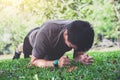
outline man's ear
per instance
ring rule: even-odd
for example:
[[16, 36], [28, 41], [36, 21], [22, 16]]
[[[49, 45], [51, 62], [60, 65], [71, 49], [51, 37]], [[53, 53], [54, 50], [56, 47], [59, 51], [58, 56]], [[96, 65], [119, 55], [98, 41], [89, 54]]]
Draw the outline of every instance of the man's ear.
[[68, 33], [67, 28], [64, 32], [63, 36], [64, 36], [65, 41], [66, 41], [68, 37]]

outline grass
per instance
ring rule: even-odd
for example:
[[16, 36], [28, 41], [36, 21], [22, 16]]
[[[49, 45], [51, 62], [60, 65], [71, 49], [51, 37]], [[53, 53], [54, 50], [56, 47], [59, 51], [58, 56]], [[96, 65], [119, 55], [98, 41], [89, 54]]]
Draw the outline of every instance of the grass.
[[[28, 64], [30, 60], [31, 59], [25, 59], [13, 60], [7, 59], [9, 60], [4, 60], [0, 61], [0, 80], [120, 80], [120, 51], [112, 51], [108, 52], [89, 52], [89, 56], [90, 55], [94, 57], [94, 63], [91, 65], [87, 66], [80, 64], [82, 63], [77, 63], [72, 60], [72, 64], [73, 66], [77, 66], [77, 69], [70, 71], [68, 70], [70, 66], [69, 67], [59, 68], [43, 68], [33, 67], [29, 67]], [[72, 54], [67, 55], [72, 59]]]

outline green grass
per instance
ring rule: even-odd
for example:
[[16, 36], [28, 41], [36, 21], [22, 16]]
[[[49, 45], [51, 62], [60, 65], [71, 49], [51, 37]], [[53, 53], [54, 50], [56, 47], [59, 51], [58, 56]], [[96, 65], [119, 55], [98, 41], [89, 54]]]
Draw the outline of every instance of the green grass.
[[[67, 71], [67, 67], [61, 68], [44, 68], [32, 67], [28, 67], [28, 62], [29, 64], [30, 59], [26, 59], [12, 60], [6, 60], [0, 61], [0, 80], [120, 80], [120, 51], [113, 51], [111, 52], [89, 52], [89, 56], [90, 55], [94, 57], [94, 63], [91, 65], [87, 66], [83, 65], [80, 63], [76, 63], [73, 61], [72, 60], [72, 65], [77, 66], [77, 69], [70, 72]], [[69, 54], [69, 57], [72, 57], [72, 54]]]

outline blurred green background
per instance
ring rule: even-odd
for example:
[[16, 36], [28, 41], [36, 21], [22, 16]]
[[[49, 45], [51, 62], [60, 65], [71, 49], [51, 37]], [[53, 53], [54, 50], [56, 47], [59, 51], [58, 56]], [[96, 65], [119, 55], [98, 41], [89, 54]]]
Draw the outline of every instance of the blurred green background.
[[0, 54], [9, 53], [13, 53], [13, 52], [18, 44], [23, 42], [24, 38], [29, 30], [35, 27], [39, 26], [44, 22], [48, 20], [55, 19], [53, 20], [62, 19], [70, 19], [74, 20], [76, 19], [85, 20], [90, 22], [94, 28], [95, 32], [95, 43], [97, 43], [99, 42], [98, 37], [99, 34], [103, 36], [105, 37], [103, 38], [111, 39], [115, 41], [117, 41], [120, 35], [120, 0], [0, 0]]

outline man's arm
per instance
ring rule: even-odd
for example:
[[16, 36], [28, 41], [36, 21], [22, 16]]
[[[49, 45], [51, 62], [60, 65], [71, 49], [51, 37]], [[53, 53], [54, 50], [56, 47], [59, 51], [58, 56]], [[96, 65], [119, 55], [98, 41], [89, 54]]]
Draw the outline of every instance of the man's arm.
[[77, 52], [75, 53], [74, 54], [74, 59], [76, 62], [80, 62], [85, 65], [88, 65], [93, 63], [93, 58], [87, 54], [83, 52]]
[[39, 59], [37, 58], [32, 55], [30, 63], [31, 65], [39, 67], [54, 67], [53, 62], [55, 61], [50, 61], [43, 59]]
[[[30, 63], [31, 65], [39, 67], [54, 67], [54, 63], [53, 65], [54, 61], [55, 60], [50, 61], [52, 60], [39, 59], [35, 57], [32, 55]], [[70, 64], [70, 59], [68, 57], [64, 56], [60, 58], [58, 62], [58, 67], [62, 67]]]

